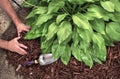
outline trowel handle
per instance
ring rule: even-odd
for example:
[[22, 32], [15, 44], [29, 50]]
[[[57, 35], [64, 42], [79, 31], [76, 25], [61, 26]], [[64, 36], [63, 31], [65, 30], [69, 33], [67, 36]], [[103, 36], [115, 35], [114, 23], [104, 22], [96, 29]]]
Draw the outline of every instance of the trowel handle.
[[29, 61], [24, 63], [23, 66], [29, 66], [35, 64], [37, 64], [39, 62], [36, 60], [32, 61]]

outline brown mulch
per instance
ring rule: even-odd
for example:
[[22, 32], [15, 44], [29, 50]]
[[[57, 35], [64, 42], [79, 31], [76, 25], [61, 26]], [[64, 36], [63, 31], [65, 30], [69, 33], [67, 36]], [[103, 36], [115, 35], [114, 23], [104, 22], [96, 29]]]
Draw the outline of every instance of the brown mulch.
[[[103, 64], [99, 64], [95, 63], [93, 67], [91, 69], [83, 63], [79, 62], [73, 57], [71, 59], [68, 65], [66, 66], [59, 60], [49, 65], [43, 66], [38, 65], [40, 64], [29, 66], [23, 66], [15, 73], [21, 75], [22, 75], [24, 79], [120, 79], [120, 44], [119, 42], [113, 47], [107, 47], [107, 58], [106, 62], [103, 62]], [[21, 39], [18, 41], [28, 46], [28, 51], [27, 49], [28, 54], [23, 56], [17, 54], [9, 51], [7, 51], [7, 59], [10, 65], [11, 63], [15, 68], [15, 70], [18, 66], [18, 65], [31, 60], [38, 59], [38, 58], [41, 53], [39, 42], [40, 42], [39, 39], [31, 40], [27, 40]], [[8, 30], [4, 35], [4, 37], [5, 37], [9, 40], [14, 37], [16, 36], [16, 32], [13, 24], [11, 24], [10, 28]], [[24, 13], [24, 10], [19, 13]]]

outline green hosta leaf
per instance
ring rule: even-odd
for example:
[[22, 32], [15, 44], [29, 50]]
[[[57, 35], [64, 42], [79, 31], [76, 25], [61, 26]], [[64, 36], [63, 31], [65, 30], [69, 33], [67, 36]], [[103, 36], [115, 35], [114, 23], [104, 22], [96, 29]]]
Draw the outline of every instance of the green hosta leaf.
[[39, 15], [44, 13], [47, 12], [47, 7], [41, 7], [34, 9], [30, 12], [26, 18], [27, 19], [33, 17], [37, 14], [39, 14]]
[[115, 8], [116, 11], [120, 12], [120, 7], [119, 9], [120, 5], [120, 1], [118, 0], [109, 0], [114, 4]]
[[48, 40], [52, 38], [56, 33], [58, 29], [58, 27], [54, 21], [49, 27], [48, 29], [48, 33], [46, 35], [46, 40]]
[[67, 16], [66, 12], [65, 14], [58, 15], [56, 19], [56, 23], [58, 24]]
[[54, 16], [51, 14], [43, 14], [39, 16], [36, 22], [36, 25], [40, 25], [52, 18]]
[[78, 61], [82, 61], [80, 53], [81, 55], [80, 50], [80, 49], [77, 45], [76, 48], [73, 44], [71, 47], [72, 54]]
[[87, 30], [77, 29], [77, 31], [82, 40], [86, 41], [88, 44], [91, 40], [91, 38], [92, 34], [88, 31], [90, 30]]
[[94, 45], [94, 48], [92, 49], [93, 51], [93, 57], [94, 55], [96, 59], [97, 58], [102, 61], [105, 61], [106, 60], [106, 56], [107, 52], [106, 54], [107, 50], [106, 52], [106, 47], [104, 43], [103, 44], [100, 49], [98, 46]]
[[33, 27], [32, 28], [29, 32], [28, 32], [24, 38], [27, 39], [34, 39], [40, 37], [42, 32], [43, 27], [39, 27], [35, 26]]
[[49, 25], [53, 22], [51, 21], [47, 21], [43, 26], [42, 24], [43, 29], [42, 32], [42, 36], [45, 36], [47, 34], [48, 30], [49, 27], [47, 26], [51, 26]]
[[77, 30], [74, 30], [72, 34], [73, 45], [76, 46], [77, 46], [80, 40], [79, 34], [75, 31]]
[[86, 65], [90, 66], [90, 69], [93, 65], [93, 60], [90, 54], [88, 53], [90, 52], [84, 52], [82, 49], [80, 52], [80, 57], [81, 55], [82, 60]]
[[41, 40], [41, 45], [42, 53], [46, 53], [51, 52], [52, 46], [54, 39], [54, 38], [51, 39], [47, 41], [46, 42], [45, 37], [42, 37]]
[[95, 5], [90, 5], [90, 6], [87, 10], [88, 12], [84, 15], [87, 17], [89, 17], [89, 19], [92, 18], [105, 18], [103, 17], [107, 15], [106, 14], [104, 10], [99, 6]]
[[69, 46], [67, 45], [65, 49], [64, 51], [63, 49], [63, 53], [61, 57], [61, 61], [66, 65], [67, 65], [70, 59], [71, 55], [71, 51]]
[[92, 27], [93, 27], [94, 30], [102, 34], [105, 34], [105, 24], [103, 20], [99, 19], [94, 19], [96, 20], [93, 20], [90, 22]]
[[113, 14], [114, 15], [110, 17], [112, 18], [109, 18], [116, 22], [119, 22], [120, 24], [120, 13], [118, 12], [117, 12]]
[[102, 35], [105, 41], [105, 45], [108, 46], [114, 46], [113, 40], [111, 39], [110, 38], [106, 33], [103, 35]]
[[66, 3], [62, 0], [54, 0], [50, 2], [48, 6], [48, 10], [47, 14], [53, 13], [58, 11], [60, 7], [61, 9], [64, 5]]
[[74, 24], [75, 24], [79, 27], [85, 29], [90, 29], [90, 25], [88, 21], [85, 16], [79, 13], [72, 16], [72, 17]]
[[57, 33], [59, 44], [60, 44], [70, 36], [72, 32], [72, 27], [70, 23], [71, 22], [65, 21], [63, 21], [60, 25]]
[[96, 44], [100, 49], [102, 47], [104, 43], [104, 39], [103, 39], [102, 35], [101, 35], [98, 33], [94, 33], [92, 39], [94, 44]]
[[60, 57], [65, 51], [66, 47], [65, 45], [60, 45], [55, 41], [53, 45], [52, 46], [52, 53], [54, 58], [56, 59]]
[[110, 1], [102, 1], [100, 2], [102, 7], [106, 10], [110, 12], [114, 12], [114, 8], [115, 8], [114, 4]]
[[110, 24], [109, 22], [106, 26], [106, 32], [109, 37], [114, 41], [120, 41], [120, 34], [119, 30], [116, 29], [120, 27], [120, 25], [118, 23], [112, 22]]

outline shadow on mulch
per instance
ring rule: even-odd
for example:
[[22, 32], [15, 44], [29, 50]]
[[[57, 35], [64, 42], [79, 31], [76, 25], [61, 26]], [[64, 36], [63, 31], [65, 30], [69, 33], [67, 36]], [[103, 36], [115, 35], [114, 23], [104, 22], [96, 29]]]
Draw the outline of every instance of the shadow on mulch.
[[[23, 67], [23, 66], [15, 73], [21, 75], [25, 78], [23, 79], [120, 79], [120, 44], [118, 43], [116, 43], [116, 46], [112, 47], [107, 47], [107, 58], [106, 62], [103, 62], [103, 64], [99, 64], [95, 63], [93, 67], [91, 69], [88, 67], [83, 63], [79, 62], [75, 59], [72, 57], [68, 65], [66, 66], [59, 60], [49, 65], [43, 66], [38, 65], [34, 65], [26, 67]], [[39, 42], [40, 42], [39, 39], [32, 40], [28, 40], [20, 39], [19, 41], [27, 46], [28, 46], [29, 49], [27, 50], [28, 54], [23, 56], [17, 54], [9, 51], [7, 51], [7, 59], [10, 65], [11, 63], [15, 68], [15, 70], [18, 66], [18, 65], [31, 60], [38, 59], [38, 57], [41, 53]], [[16, 30], [14, 24], [12, 23], [10, 27], [5, 33], [3, 36], [9, 40], [15, 37], [16, 35]], [[20, 10], [18, 13], [24, 18], [26, 15], [21, 15], [22, 14], [26, 14], [26, 9], [22, 9], [24, 10]]]

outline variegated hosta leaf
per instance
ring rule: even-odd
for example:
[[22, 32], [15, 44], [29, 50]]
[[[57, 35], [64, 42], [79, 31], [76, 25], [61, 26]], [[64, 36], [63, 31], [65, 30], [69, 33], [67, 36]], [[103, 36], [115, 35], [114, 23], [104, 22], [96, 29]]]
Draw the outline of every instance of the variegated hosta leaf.
[[33, 17], [37, 14], [39, 15], [44, 13], [47, 12], [47, 7], [39, 7], [37, 8], [32, 10], [26, 18], [27, 19]]
[[42, 53], [47, 53], [51, 52], [52, 46], [54, 39], [54, 38], [51, 39], [47, 41], [46, 42], [45, 37], [42, 37], [41, 40], [41, 46], [40, 46], [42, 50]]
[[46, 36], [46, 35], [48, 31], [48, 29], [50, 25], [50, 24], [54, 23], [51, 21], [47, 21], [46, 23], [42, 25], [43, 29], [42, 32], [42, 36]]
[[84, 50], [82, 50], [80, 51], [80, 55], [81, 57], [83, 62], [91, 68], [93, 65], [93, 60], [91, 56], [88, 52], [84, 52]]
[[63, 54], [61, 56], [61, 61], [66, 65], [67, 65], [70, 59], [71, 55], [71, 51], [69, 45], [66, 45], [68, 46], [64, 46], [66, 47], [64, 51], [63, 49]]
[[110, 1], [102, 1], [100, 2], [102, 7], [106, 10], [110, 12], [114, 12], [114, 8], [115, 8], [114, 4]]
[[86, 10], [89, 12], [86, 12], [85, 16], [91, 18], [100, 18], [98, 19], [103, 18], [104, 18], [105, 15], [106, 17], [105, 10], [99, 6], [95, 5], [90, 5], [88, 9]]
[[104, 44], [105, 46], [105, 42], [102, 36], [103, 35], [101, 35], [98, 33], [94, 33], [92, 39], [94, 44], [96, 44], [100, 49]]
[[105, 45], [103, 44], [100, 49], [98, 46], [94, 45], [93, 49], [91, 50], [93, 50], [92, 54], [93, 52], [93, 57], [97, 58], [102, 61], [105, 61], [106, 59], [106, 53], [107, 55], [106, 51], [107, 53]]
[[76, 14], [72, 16], [72, 17], [74, 24], [75, 24], [80, 28], [84, 29], [88, 29], [88, 31], [91, 27], [88, 21], [85, 16], [79, 13]]
[[46, 35], [46, 40], [48, 40], [52, 38], [56, 33], [58, 29], [58, 27], [54, 21], [49, 27], [48, 29], [48, 33]]
[[52, 53], [54, 58], [56, 59], [60, 57], [62, 54], [63, 56], [64, 51], [65, 53], [66, 46], [64, 45], [59, 45], [55, 40], [52, 46]]
[[56, 19], [56, 23], [58, 24], [67, 16], [66, 12], [65, 14], [58, 15]]
[[90, 23], [94, 30], [102, 34], [105, 34], [105, 24], [103, 20], [99, 19], [94, 19], [94, 20], [90, 22]]
[[36, 22], [36, 25], [40, 25], [47, 21], [53, 17], [53, 14], [43, 14], [39, 15], [39, 16]]
[[120, 1], [118, 0], [109, 0], [114, 4], [115, 8], [116, 11], [120, 12], [120, 7], [119, 9], [120, 5]]
[[82, 61], [80, 54], [81, 54], [80, 51], [81, 50], [78, 46], [74, 46], [72, 43], [71, 48], [72, 54], [77, 60]]
[[109, 37], [114, 41], [120, 41], [120, 33], [118, 28], [120, 28], [120, 24], [113, 22], [109, 23], [106, 25], [106, 32]]
[[79, 34], [78, 34], [76, 30], [75, 29], [72, 33], [72, 38], [74, 47], [75, 46], [77, 46], [80, 40]]
[[72, 32], [72, 27], [70, 23], [71, 22], [65, 21], [63, 21], [60, 25], [58, 30], [57, 35], [59, 43], [60, 44], [70, 36]]
[[53, 13], [58, 11], [60, 7], [61, 9], [64, 5], [66, 3], [62, 0], [54, 0], [50, 2], [48, 6], [48, 10], [47, 14]]
[[78, 35], [79, 33], [80, 38], [88, 43], [90, 42], [92, 37], [92, 33], [88, 30], [77, 29]]

